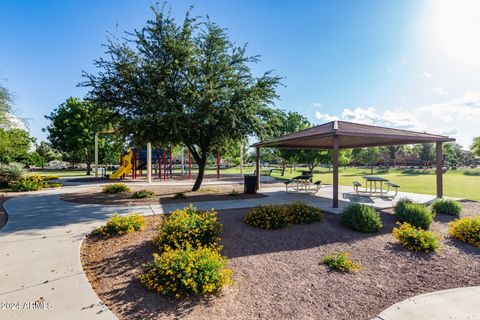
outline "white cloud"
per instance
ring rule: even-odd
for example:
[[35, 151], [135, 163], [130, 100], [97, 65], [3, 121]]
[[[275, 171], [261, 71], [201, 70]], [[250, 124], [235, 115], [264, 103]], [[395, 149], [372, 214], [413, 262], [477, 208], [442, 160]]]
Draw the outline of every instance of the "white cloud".
[[454, 137], [464, 148], [468, 148], [472, 141], [473, 137], [480, 135], [480, 92], [465, 92], [462, 96], [440, 103], [408, 108], [380, 111], [373, 107], [358, 108], [345, 108], [341, 111], [339, 116], [317, 112], [315, 114], [316, 118], [327, 122], [341, 119], [347, 121], [391, 127], [447, 135]]
[[386, 69], [387, 73], [391, 75], [394, 74], [394, 71], [392, 67], [388, 65], [387, 64]]
[[314, 102], [313, 101], [312, 106], [316, 107], [320, 107], [323, 105], [319, 102]]
[[324, 114], [318, 111], [315, 112], [315, 117], [319, 120], [326, 121], [324, 122], [329, 122], [337, 120], [339, 120], [340, 119], [336, 116], [331, 115], [327, 114]]
[[417, 77], [422, 79], [431, 78], [432, 76], [429, 72], [425, 71], [423, 71], [423, 72], [417, 75]]
[[440, 87], [435, 87], [431, 90], [434, 92], [438, 95], [443, 96], [443, 95], [447, 95], [448, 93], [448, 91]]

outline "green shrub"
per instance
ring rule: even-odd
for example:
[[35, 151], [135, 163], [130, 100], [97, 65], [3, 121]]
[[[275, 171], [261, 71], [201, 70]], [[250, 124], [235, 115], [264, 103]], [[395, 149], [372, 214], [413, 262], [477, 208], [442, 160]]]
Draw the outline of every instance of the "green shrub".
[[244, 217], [244, 221], [249, 224], [260, 228], [269, 230], [272, 229], [279, 229], [284, 227], [288, 225], [286, 220], [285, 207], [277, 205], [264, 205], [266, 206], [261, 206], [250, 209]]
[[478, 247], [480, 247], [480, 216], [473, 216], [471, 217], [466, 217], [453, 221], [449, 223], [449, 229], [448, 231], [451, 236], [471, 245]]
[[126, 184], [122, 183], [115, 183], [113, 184], [109, 184], [104, 186], [102, 191], [105, 193], [117, 193], [130, 192], [130, 189]]
[[147, 272], [139, 277], [140, 281], [148, 288], [160, 294], [167, 295], [173, 295], [177, 298], [188, 294], [203, 295], [217, 292], [227, 284], [233, 284], [231, 277], [231, 270], [226, 268], [227, 259], [220, 255], [217, 248], [203, 247], [193, 248], [189, 246], [183, 249], [174, 249], [168, 248], [161, 255], [153, 254], [153, 262], [145, 265]]
[[406, 210], [406, 205], [414, 203], [413, 201], [407, 198], [402, 198], [398, 200], [394, 207], [394, 212], [398, 218], [398, 216], [405, 216], [408, 214]]
[[143, 216], [138, 214], [129, 214], [124, 216], [120, 216], [117, 212], [112, 217], [108, 219], [106, 224], [96, 229], [93, 233], [100, 233], [104, 235], [111, 236], [123, 235], [133, 231], [138, 231], [142, 229], [145, 224], [145, 220]]
[[429, 252], [436, 251], [440, 246], [440, 241], [441, 237], [437, 234], [419, 227], [412, 226], [412, 225], [404, 221], [400, 226], [393, 229], [392, 234], [404, 247], [411, 251], [417, 252], [421, 251], [425, 252]]
[[285, 207], [285, 219], [287, 223], [292, 224], [302, 224], [311, 223], [317, 221], [321, 221], [322, 217], [320, 209], [310, 206], [309, 206], [304, 203], [300, 201], [296, 201], [289, 204]]
[[341, 251], [343, 252], [332, 253], [324, 257], [320, 260], [321, 263], [326, 265], [331, 269], [341, 272], [354, 272], [358, 270], [360, 266], [352, 261], [349, 257], [349, 253]]
[[185, 199], [187, 198], [187, 194], [184, 192], [178, 192], [172, 197], [175, 199]]
[[342, 212], [341, 219], [341, 224], [346, 227], [354, 230], [366, 233], [378, 232], [382, 227], [382, 222], [379, 214], [372, 207], [362, 204], [351, 204]]
[[154, 242], [162, 248], [170, 247], [173, 248], [183, 248], [189, 245], [195, 248], [201, 246], [213, 246], [217, 245], [220, 239], [221, 225], [218, 221], [217, 214], [214, 210], [208, 211], [199, 211], [191, 205], [185, 208], [173, 211], [161, 223], [159, 227], [157, 236], [154, 237]]
[[14, 192], [19, 192], [36, 191], [41, 189], [42, 185], [36, 182], [28, 180], [22, 179], [18, 181], [16, 181], [10, 182], [9, 187], [10, 190]]
[[430, 226], [433, 221], [434, 214], [428, 208], [421, 204], [412, 201], [408, 199], [400, 199], [394, 207], [394, 211], [398, 222], [407, 222], [412, 225], [427, 230]]
[[432, 207], [432, 211], [436, 214], [444, 214], [448, 215], [459, 216], [461, 212], [462, 208], [461, 204], [457, 201], [452, 199], [448, 199], [442, 198], [444, 199], [438, 199], [433, 202]]
[[10, 164], [0, 164], [0, 187], [8, 187], [11, 182], [20, 180], [25, 176], [27, 172], [24, 165], [20, 163], [11, 162]]
[[155, 196], [155, 193], [152, 191], [144, 189], [137, 191], [132, 194], [132, 198], [134, 199], [138, 199], [151, 198]]

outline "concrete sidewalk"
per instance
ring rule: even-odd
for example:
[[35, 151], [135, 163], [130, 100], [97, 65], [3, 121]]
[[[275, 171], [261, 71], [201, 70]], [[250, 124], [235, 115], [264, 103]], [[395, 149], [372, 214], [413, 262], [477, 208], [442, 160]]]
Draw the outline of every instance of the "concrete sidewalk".
[[[130, 211], [130, 208], [112, 207], [73, 204], [58, 200], [56, 193], [61, 190], [49, 190], [18, 197], [9, 200], [3, 204], [9, 215], [8, 224], [0, 230], [0, 256], [2, 261], [0, 265], [0, 305], [0, 319], [117, 319], [114, 315], [103, 305], [91, 287], [82, 269], [79, 248], [84, 235], [95, 227], [100, 225], [115, 211], [123, 213]], [[151, 215], [150, 207], [136, 207], [135, 211]]]
[[374, 320], [409, 320], [414, 319], [418, 320], [422, 319], [443, 320], [473, 320], [480, 319], [480, 287], [467, 287], [435, 292], [422, 295], [407, 299], [392, 306], [380, 313]]

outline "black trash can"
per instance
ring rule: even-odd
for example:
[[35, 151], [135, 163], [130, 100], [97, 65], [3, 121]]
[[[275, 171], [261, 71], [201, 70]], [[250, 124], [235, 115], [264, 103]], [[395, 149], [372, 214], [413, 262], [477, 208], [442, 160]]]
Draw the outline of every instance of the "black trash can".
[[256, 194], [257, 192], [256, 188], [257, 178], [255, 175], [245, 175], [244, 178], [244, 193], [247, 194]]

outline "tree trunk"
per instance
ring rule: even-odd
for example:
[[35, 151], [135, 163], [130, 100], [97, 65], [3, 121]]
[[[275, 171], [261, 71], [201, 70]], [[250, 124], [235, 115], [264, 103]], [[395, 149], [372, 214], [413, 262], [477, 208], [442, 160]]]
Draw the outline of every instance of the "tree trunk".
[[86, 175], [90, 176], [89, 175], [91, 174], [91, 162], [89, 161], [86, 162], [87, 167], [87, 171]]
[[285, 173], [286, 168], [286, 164], [284, 162], [282, 165], [282, 171], [281, 176], [283, 177]]
[[192, 191], [197, 191], [200, 189], [204, 176], [206, 164], [206, 160], [202, 159], [199, 161], [197, 161], [198, 169], [198, 174], [196, 178], [196, 180], [192, 189]]
[[370, 166], [371, 172], [371, 174], [375, 173], [373, 171], [373, 166], [374, 165]]

